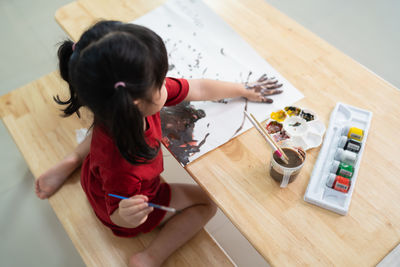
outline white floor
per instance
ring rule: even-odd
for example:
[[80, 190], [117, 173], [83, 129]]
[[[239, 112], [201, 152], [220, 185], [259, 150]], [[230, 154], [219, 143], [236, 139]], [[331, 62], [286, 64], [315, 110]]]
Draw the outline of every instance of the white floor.
[[304, 0], [300, 1], [280, 0], [265, 0], [269, 3], [311, 31], [357, 61], [371, 70], [398, 88], [400, 88], [400, 77], [399, 73], [400, 67], [400, 15], [400, 1], [394, 0], [383, 0], [379, 1], [371, 0], [337, 0], [333, 1], [325, 0]]
[[[33, 192], [33, 178], [22, 157], [4, 126], [0, 122], [0, 252], [1, 266], [84, 266], [83, 262], [47, 202], [37, 199]], [[395, 0], [374, 1], [356, 0], [350, 2], [342, 0], [335, 1], [305, 0], [301, 1], [277, 0], [266, 0], [271, 4], [367, 67], [400, 89], [400, 77], [398, 73], [400, 66], [400, 34], [398, 30], [400, 26], [400, 2]], [[56, 43], [65, 38], [65, 34], [53, 19], [55, 10], [69, 2], [69, 0], [0, 0], [0, 59], [0, 96], [56, 69]], [[220, 211], [215, 218], [206, 226], [239, 266], [266, 266], [267, 264]], [[169, 182], [193, 182], [170, 155], [165, 155], [166, 169], [164, 176]], [[400, 257], [396, 256], [398, 262]]]

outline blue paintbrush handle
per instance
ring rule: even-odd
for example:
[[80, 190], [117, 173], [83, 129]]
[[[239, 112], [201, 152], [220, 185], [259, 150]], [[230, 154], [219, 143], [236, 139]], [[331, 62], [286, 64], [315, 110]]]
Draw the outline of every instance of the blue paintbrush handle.
[[110, 196], [121, 199], [127, 199], [129, 198], [125, 197], [113, 194], [107, 194]]
[[[171, 212], [175, 212], [177, 211], [173, 208], [171, 208], [159, 205], [152, 203], [148, 203], [147, 202], [148, 206]], [[107, 194], [110, 196], [121, 199], [127, 199], [129, 198], [113, 194]]]

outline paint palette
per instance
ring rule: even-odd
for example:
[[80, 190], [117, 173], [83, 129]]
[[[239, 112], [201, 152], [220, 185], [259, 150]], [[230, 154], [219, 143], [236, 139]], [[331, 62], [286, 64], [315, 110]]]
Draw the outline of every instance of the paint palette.
[[302, 109], [295, 106], [288, 106], [283, 109], [271, 113], [270, 118], [266, 123], [266, 128], [268, 132], [279, 145], [288, 145], [302, 148], [305, 150], [319, 146], [322, 142], [322, 138], [325, 132], [325, 126], [318, 118], [315, 112], [307, 109]]
[[[320, 151], [315, 165], [303, 200], [337, 213], [343, 215], [347, 214], [357, 179], [357, 176], [371, 121], [372, 116], [372, 112], [342, 103], [338, 103], [331, 114], [329, 126], [324, 139], [324, 143]], [[342, 169], [337, 169], [337, 165], [339, 161], [346, 166], [343, 170], [343, 174], [338, 174]], [[342, 150], [343, 140], [347, 142]], [[344, 176], [350, 174], [347, 181]], [[347, 151], [345, 157], [343, 151]], [[346, 183], [339, 181], [344, 180]], [[353, 148], [353, 143], [356, 144]]]

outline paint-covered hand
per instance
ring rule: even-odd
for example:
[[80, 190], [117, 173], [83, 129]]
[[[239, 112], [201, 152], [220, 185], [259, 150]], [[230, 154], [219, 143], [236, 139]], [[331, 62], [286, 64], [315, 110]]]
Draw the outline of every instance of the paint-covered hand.
[[283, 85], [278, 83], [278, 80], [273, 77], [272, 78], [268, 78], [266, 74], [263, 74], [257, 81], [253, 82], [246, 82], [244, 85], [247, 90], [245, 97], [250, 101], [259, 102], [271, 103], [274, 101], [268, 96], [279, 94], [283, 92], [283, 90], [279, 89]]
[[147, 196], [141, 195], [136, 195], [128, 199], [123, 199], [119, 204], [119, 209], [118, 211], [121, 218], [131, 227], [136, 227], [144, 223], [148, 219], [148, 214], [153, 211], [153, 207], [149, 207], [147, 203], [148, 199]]

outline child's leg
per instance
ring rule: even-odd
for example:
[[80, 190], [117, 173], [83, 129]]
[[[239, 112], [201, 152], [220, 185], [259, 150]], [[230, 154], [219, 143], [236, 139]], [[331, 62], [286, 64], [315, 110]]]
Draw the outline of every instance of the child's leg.
[[36, 194], [39, 198], [44, 199], [49, 197], [54, 194], [74, 170], [80, 166], [90, 150], [90, 146], [92, 135], [91, 131], [81, 144], [80, 143], [71, 154], [68, 155], [58, 163], [41, 175], [39, 177], [35, 182], [35, 190]]
[[216, 206], [201, 189], [200, 187], [186, 184], [170, 184], [171, 188], [171, 201], [170, 206], [176, 208], [177, 210], [184, 209], [181, 213], [171, 216], [169, 213], [164, 220], [165, 224], [157, 236], [145, 250], [132, 256], [130, 260], [130, 266], [160, 266], [171, 254], [194, 236], [215, 214], [217, 210]]

